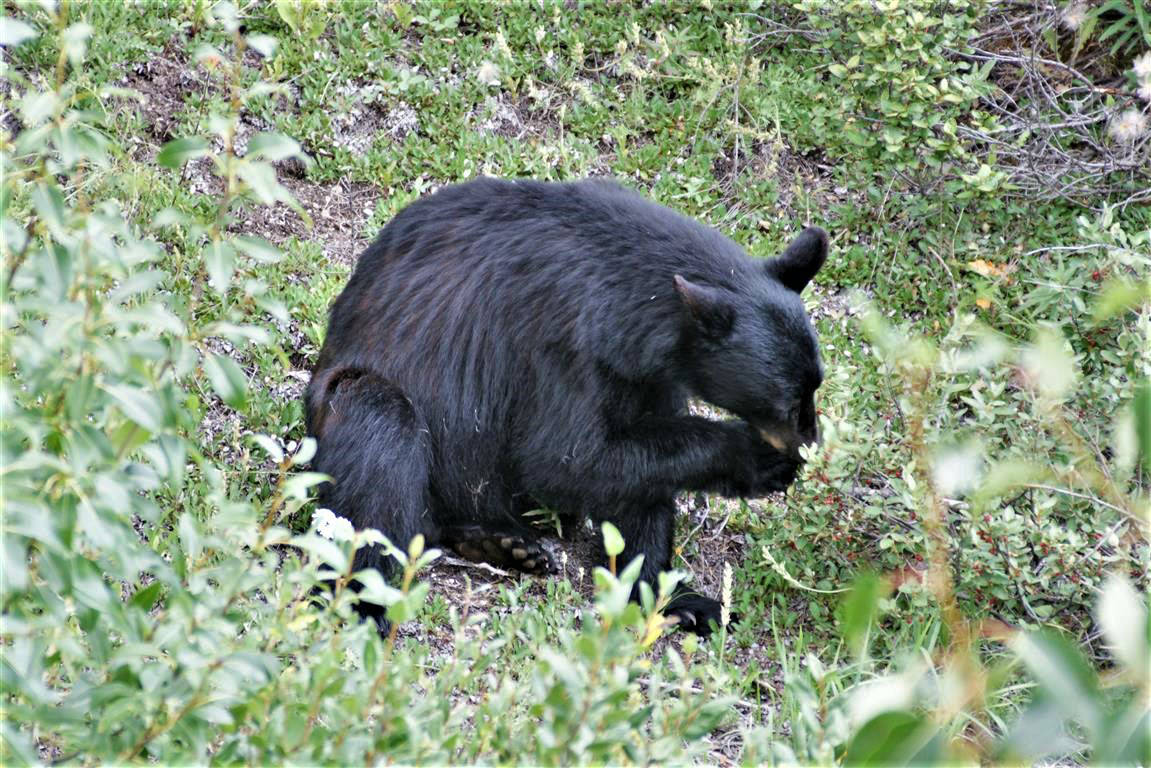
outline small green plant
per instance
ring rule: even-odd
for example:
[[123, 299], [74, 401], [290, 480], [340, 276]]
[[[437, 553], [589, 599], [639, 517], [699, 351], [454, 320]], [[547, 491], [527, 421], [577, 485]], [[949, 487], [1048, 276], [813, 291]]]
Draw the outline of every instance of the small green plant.
[[313, 42], [323, 34], [328, 24], [331, 11], [328, 4], [320, 0], [272, 0], [278, 16], [290, 29], [293, 34], [298, 36], [307, 42]]
[[1114, 55], [1131, 56], [1151, 48], [1151, 6], [1144, 0], [1108, 0], [1091, 11], [1094, 23], [1098, 29], [1100, 42], [1110, 45], [1110, 53]]
[[[868, 638], [879, 631], [884, 593], [876, 576], [864, 576], [844, 601], [844, 634], [855, 658], [823, 661], [813, 655], [788, 666], [783, 705], [793, 727], [790, 740], [772, 742], [768, 733], [754, 730], [747, 735], [748, 757], [773, 764], [815, 763], [905, 765], [949, 765], [957, 762], [1002, 763], [1072, 760], [1098, 765], [1138, 765], [1151, 759], [1148, 657], [1151, 641], [1146, 602], [1123, 577], [1111, 577], [1098, 599], [1097, 616], [1117, 666], [1108, 676], [1101, 676], [1063, 635], [1049, 632], [1012, 632], [983, 627], [999, 649], [981, 661], [974, 643], [981, 628], [962, 624], [952, 627], [951, 644], [938, 623], [921, 636], [906, 635], [908, 654], [889, 667], [868, 655]], [[1016, 704], [1018, 691], [1029, 693], [1028, 703]]]
[[[1146, 382], [1151, 379], [1147, 232], [1126, 233], [1109, 214], [1080, 220], [1080, 235], [1094, 255], [1086, 268], [1081, 257], [1060, 267], [1061, 251], [1045, 266], [1053, 282], [1031, 285], [1017, 301], [1015, 278], [991, 275], [985, 301], [993, 307], [1015, 301], [1014, 324], [997, 332], [979, 319], [979, 304], [959, 315], [938, 342], [889, 326], [875, 310], [866, 314], [872, 342], [868, 359], [853, 354], [828, 381], [823, 446], [808, 463], [809, 480], [793, 498], [795, 512], [779, 520], [760, 540], [774, 559], [798, 582], [831, 591], [862, 564], [901, 575], [899, 591], [910, 616], [930, 604], [922, 579], [932, 567], [927, 553], [934, 529], [945, 534], [958, 602], [966, 614], [991, 616], [1036, 627], [1052, 623], [1080, 633], [1090, 627], [1094, 595], [1109, 570], [1138, 573], [1147, 563], [1146, 482]], [[838, 388], [856, 380], [879, 381], [866, 398], [839, 399]], [[929, 483], [938, 486], [939, 524], [933, 523], [924, 497]], [[851, 401], [852, 415], [839, 409]]]

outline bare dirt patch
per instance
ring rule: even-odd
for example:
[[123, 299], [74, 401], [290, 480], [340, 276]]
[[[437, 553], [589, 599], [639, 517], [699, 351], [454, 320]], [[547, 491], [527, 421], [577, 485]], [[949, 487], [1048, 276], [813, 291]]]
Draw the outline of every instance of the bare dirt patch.
[[123, 80], [121, 84], [138, 92], [142, 98], [138, 106], [141, 117], [150, 137], [158, 145], [173, 139], [188, 96], [197, 93], [208, 93], [216, 86], [204, 76], [188, 59], [184, 49], [186, 43], [177, 36], [169, 40], [158, 55], [134, 67]]
[[418, 114], [414, 108], [405, 102], [399, 102], [389, 108], [377, 103], [359, 104], [335, 117], [332, 122], [333, 134], [333, 143], [346, 149], [354, 155], [363, 155], [370, 149], [381, 134], [397, 142], [401, 141], [410, 134], [419, 130], [420, 124]]
[[280, 183], [288, 189], [312, 219], [312, 228], [291, 208], [283, 204], [256, 207], [246, 211], [233, 223], [232, 230], [260, 236], [277, 245], [282, 245], [292, 238], [319, 243], [328, 262], [345, 266], [351, 265], [370, 240], [371, 234], [366, 231], [366, 226], [375, 210], [380, 194], [377, 188], [369, 184], [340, 180], [330, 184], [317, 184], [280, 173]]

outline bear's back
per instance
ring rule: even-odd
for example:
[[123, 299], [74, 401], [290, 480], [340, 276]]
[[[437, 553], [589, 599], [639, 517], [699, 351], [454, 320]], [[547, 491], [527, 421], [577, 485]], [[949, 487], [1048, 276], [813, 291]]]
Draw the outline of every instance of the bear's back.
[[443, 189], [406, 207], [387, 225], [362, 257], [347, 287], [333, 307], [328, 338], [318, 368], [350, 364], [376, 370], [440, 409], [449, 401], [476, 414], [490, 413], [516, 393], [530, 395], [532, 376], [554, 377], [558, 370], [575, 382], [603, 366], [643, 379], [668, 361], [683, 315], [674, 293], [672, 274], [734, 289], [761, 274], [737, 245], [720, 234], [607, 181], [551, 183], [482, 179]]

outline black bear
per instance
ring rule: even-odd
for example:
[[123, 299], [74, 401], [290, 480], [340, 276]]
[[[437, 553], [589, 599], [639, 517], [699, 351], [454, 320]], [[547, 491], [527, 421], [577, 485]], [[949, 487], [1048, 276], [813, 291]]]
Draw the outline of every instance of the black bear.
[[[522, 515], [539, 507], [615, 523], [627, 542], [621, 563], [643, 554], [641, 579], [650, 582], [671, 564], [674, 496], [687, 488], [746, 498], [787, 488], [800, 465], [798, 447], [816, 439], [815, 393], [823, 377], [817, 339], [799, 295], [826, 259], [827, 236], [820, 228], [805, 228], [778, 258], [753, 262], [733, 240], [611, 182], [544, 183], [483, 178], [443, 189], [402, 209], [362, 255], [347, 286], [332, 307], [328, 333], [306, 394], [307, 428], [318, 442], [315, 466], [334, 480], [321, 491], [321, 502], [359, 527], [377, 527], [400, 547], [418, 533], [467, 557], [489, 559], [531, 572], [547, 572], [552, 566]], [[705, 634], [720, 615], [718, 601], [682, 589], [667, 609], [687, 628]], [[687, 413], [693, 395], [734, 414], [739, 420], [714, 421]], [[361, 554], [359, 565], [394, 572], [394, 559], [375, 551]]]

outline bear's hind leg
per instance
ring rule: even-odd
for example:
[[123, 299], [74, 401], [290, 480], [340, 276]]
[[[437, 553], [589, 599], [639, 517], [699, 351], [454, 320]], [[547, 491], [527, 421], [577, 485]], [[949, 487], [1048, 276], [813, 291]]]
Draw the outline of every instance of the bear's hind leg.
[[[433, 544], [438, 535], [428, 510], [428, 470], [430, 462], [427, 427], [411, 401], [399, 387], [375, 373], [357, 368], [343, 368], [316, 375], [308, 394], [308, 427], [318, 443], [313, 467], [333, 479], [321, 488], [318, 504], [349, 520], [356, 529], [373, 528], [380, 530], [398, 549], [405, 550], [413, 537], [421, 533]], [[376, 545], [358, 550], [354, 569], [378, 568], [387, 580], [396, 573], [399, 564]], [[381, 629], [385, 627], [383, 608], [364, 602], [359, 604], [360, 614], [374, 618]]]
[[499, 530], [491, 527], [472, 524], [462, 524], [443, 528], [440, 540], [463, 558], [475, 562], [484, 562], [501, 567], [513, 568], [532, 575], [545, 575], [557, 571], [552, 556], [542, 545], [536, 535], [527, 528], [516, 527], [508, 530]]

